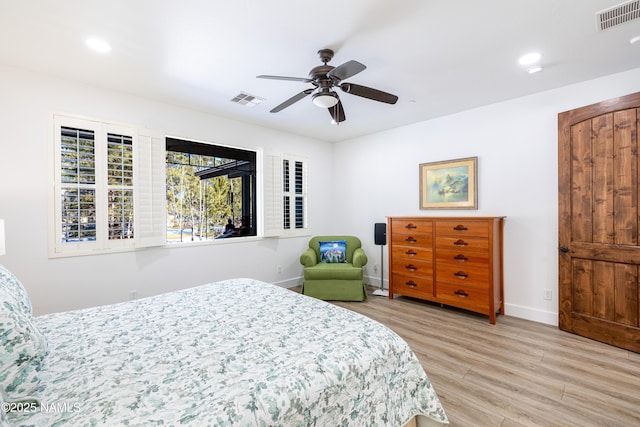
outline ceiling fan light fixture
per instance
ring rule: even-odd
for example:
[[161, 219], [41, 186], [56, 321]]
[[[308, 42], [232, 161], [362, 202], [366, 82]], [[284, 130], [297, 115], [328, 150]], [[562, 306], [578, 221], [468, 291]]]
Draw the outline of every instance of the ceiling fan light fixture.
[[339, 100], [337, 94], [328, 90], [327, 92], [321, 92], [317, 93], [312, 96], [312, 102], [317, 106], [323, 108], [330, 108], [336, 105]]

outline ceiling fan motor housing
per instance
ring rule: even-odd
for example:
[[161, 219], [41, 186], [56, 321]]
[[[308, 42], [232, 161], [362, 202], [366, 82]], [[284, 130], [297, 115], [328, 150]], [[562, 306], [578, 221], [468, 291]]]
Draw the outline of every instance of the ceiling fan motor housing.
[[323, 80], [330, 82], [330, 80], [327, 74], [336, 67], [331, 66], [324, 64], [326, 65], [315, 66], [309, 73], [309, 78], [314, 81], [312, 83], [316, 84], [321, 87], [320, 82]]

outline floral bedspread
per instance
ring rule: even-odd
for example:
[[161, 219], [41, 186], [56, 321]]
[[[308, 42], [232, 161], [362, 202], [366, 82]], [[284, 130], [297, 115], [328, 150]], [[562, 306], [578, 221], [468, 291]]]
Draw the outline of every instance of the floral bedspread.
[[250, 279], [234, 279], [124, 303], [36, 317], [36, 323], [47, 338], [48, 352], [40, 376], [40, 407], [7, 414], [9, 424], [19, 426], [320, 426], [401, 426], [418, 414], [418, 425], [447, 424], [446, 415], [420, 363], [404, 341], [387, 327], [351, 311], [266, 283]]

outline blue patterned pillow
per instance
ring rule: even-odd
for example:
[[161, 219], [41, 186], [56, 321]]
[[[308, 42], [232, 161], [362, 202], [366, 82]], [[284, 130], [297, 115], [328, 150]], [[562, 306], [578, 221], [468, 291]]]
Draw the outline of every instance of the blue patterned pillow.
[[32, 306], [26, 290], [16, 276], [3, 266], [0, 263], [0, 289], [5, 289], [15, 300], [18, 303], [25, 314], [32, 315]]
[[0, 393], [4, 402], [38, 401], [37, 390], [39, 383], [39, 372], [46, 353], [46, 340], [35, 324], [31, 314], [25, 314], [23, 308], [6, 289], [0, 288]]
[[346, 263], [346, 240], [338, 240], [340, 241], [319, 242], [321, 258], [321, 263]]

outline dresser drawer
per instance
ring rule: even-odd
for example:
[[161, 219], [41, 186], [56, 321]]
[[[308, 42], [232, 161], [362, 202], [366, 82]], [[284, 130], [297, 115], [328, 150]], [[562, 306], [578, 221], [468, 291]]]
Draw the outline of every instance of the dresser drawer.
[[404, 218], [402, 219], [391, 219], [391, 226], [393, 234], [399, 233], [404, 234], [430, 234], [433, 232], [432, 227], [432, 221], [428, 220], [422, 220], [408, 219]]
[[433, 261], [433, 251], [431, 246], [426, 247], [418, 246], [401, 246], [391, 245], [391, 255], [393, 260], [403, 259], [404, 260], [410, 260]]
[[433, 235], [431, 234], [418, 233], [406, 234], [399, 234], [393, 233], [391, 240], [392, 245], [414, 246], [431, 247], [433, 244]]
[[419, 276], [425, 278], [433, 278], [433, 264], [431, 260], [427, 261], [414, 260], [398, 259], [394, 258], [392, 262], [391, 269], [392, 273], [396, 273], [403, 274]]
[[439, 249], [465, 251], [488, 252], [489, 244], [489, 239], [484, 237], [464, 236], [436, 236], [436, 248]]
[[464, 285], [479, 286], [486, 289], [490, 285], [488, 284], [489, 272], [487, 266], [483, 267], [468, 265], [463, 266], [443, 263], [438, 263], [436, 269], [437, 280], [452, 283]]
[[487, 221], [483, 221], [463, 219], [458, 219], [456, 220], [440, 220], [436, 221], [435, 229], [437, 235], [469, 236], [473, 236], [488, 237], [489, 233], [489, 226]]
[[488, 268], [489, 260], [488, 252], [471, 252], [463, 249], [461, 250], [454, 250], [436, 249], [436, 263], [443, 263], [457, 266], [464, 269], [467, 266], [473, 266], [481, 268]]
[[478, 288], [438, 282], [436, 286], [436, 293], [438, 301], [440, 301], [445, 304], [449, 303], [455, 306], [475, 308], [482, 312], [487, 313], [489, 306], [489, 293], [487, 289]]
[[424, 278], [411, 275], [407, 275], [396, 273], [392, 273], [393, 287], [393, 292], [399, 294], [411, 296], [415, 294], [422, 294], [425, 296], [433, 296], [433, 280], [430, 278]]

